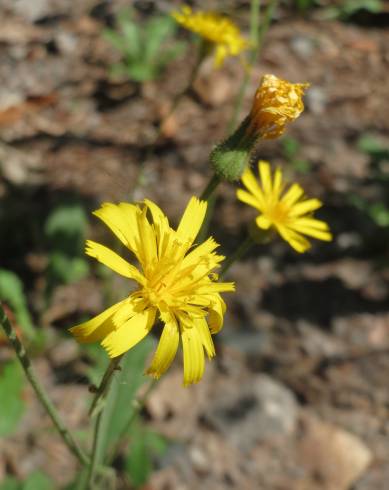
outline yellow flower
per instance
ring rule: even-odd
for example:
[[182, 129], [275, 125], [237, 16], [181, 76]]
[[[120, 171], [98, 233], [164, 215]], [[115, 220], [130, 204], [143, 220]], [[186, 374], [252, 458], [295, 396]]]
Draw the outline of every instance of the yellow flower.
[[176, 354], [180, 336], [183, 346], [184, 368], [184, 385], [195, 383], [201, 379], [204, 369], [204, 349], [210, 359], [215, 355], [211, 334], [217, 333], [222, 327], [226, 306], [219, 293], [234, 290], [234, 283], [220, 283], [212, 272], [225, 258], [214, 252], [218, 245], [211, 237], [199, 246], [192, 246], [205, 217], [207, 203], [192, 196], [176, 231], [171, 228], [167, 218], [156, 204], [148, 200], [140, 205], [125, 203], [116, 204], [106, 203], [93, 213], [103, 221], [137, 259], [140, 265], [139, 269], [102, 244], [87, 240], [86, 253], [123, 276], [134, 280], [139, 287], [126, 298], [90, 320], [69, 330], [80, 343], [100, 342], [111, 358], [121, 355], [138, 343], [151, 331], [158, 315], [164, 324], [158, 347], [147, 373], [157, 379], [168, 369]]
[[284, 132], [286, 124], [294, 120], [301, 114], [304, 109], [302, 98], [305, 90], [309, 87], [309, 83], [294, 84], [279, 78], [271, 74], [267, 74], [262, 77], [260, 85], [256, 92], [249, 118], [250, 122], [249, 131], [254, 133], [265, 139], [271, 139], [279, 137]]
[[332, 241], [332, 236], [326, 223], [312, 217], [313, 211], [321, 207], [323, 203], [317, 199], [304, 199], [304, 191], [296, 182], [285, 192], [286, 188], [282, 180], [282, 171], [278, 168], [272, 177], [269, 163], [261, 160], [258, 165], [260, 181], [259, 183], [250, 169], [246, 169], [242, 176], [242, 182], [248, 191], [240, 189], [236, 191], [239, 200], [257, 209], [260, 213], [256, 220], [257, 226], [264, 230], [274, 227], [285, 241], [289, 243], [293, 249], [301, 253], [310, 248], [310, 243], [303, 235], [326, 241]]
[[208, 42], [216, 45], [215, 60], [215, 64], [218, 68], [223, 64], [224, 60], [227, 56], [236, 56], [249, 47], [248, 41], [242, 37], [238, 27], [229, 19], [214, 13], [202, 11], [194, 12], [190, 7], [185, 5], [180, 11], [174, 12], [171, 15], [180, 25], [204, 38]]

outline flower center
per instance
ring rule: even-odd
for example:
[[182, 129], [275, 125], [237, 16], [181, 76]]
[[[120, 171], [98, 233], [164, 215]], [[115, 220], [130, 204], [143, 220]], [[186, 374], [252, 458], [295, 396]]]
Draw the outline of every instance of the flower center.
[[266, 210], [266, 213], [264, 213], [269, 220], [270, 221], [274, 223], [281, 224], [286, 224], [289, 218], [289, 207], [285, 206], [285, 204], [281, 202], [277, 202]]

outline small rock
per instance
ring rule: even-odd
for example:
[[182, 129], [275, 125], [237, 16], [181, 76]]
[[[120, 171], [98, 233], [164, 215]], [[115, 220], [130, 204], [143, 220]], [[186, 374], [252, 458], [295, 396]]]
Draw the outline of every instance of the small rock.
[[328, 102], [328, 98], [325, 92], [322, 88], [318, 87], [311, 87], [307, 92], [305, 98], [307, 108], [315, 115], [322, 114], [325, 110], [326, 106]]
[[217, 398], [215, 403], [210, 405], [204, 416], [207, 423], [220, 432], [235, 446], [244, 450], [250, 450], [257, 442], [277, 437], [286, 437], [293, 433], [296, 424], [297, 408], [297, 403], [292, 392], [282, 385], [265, 375], [259, 375], [249, 386], [244, 385], [240, 391]]
[[315, 49], [315, 45], [313, 39], [309, 38], [305, 36], [297, 35], [292, 38], [290, 43], [292, 51], [300, 58], [304, 60], [310, 59]]
[[350, 490], [352, 485], [364, 474], [372, 459], [372, 454], [369, 448], [358, 438], [354, 435], [336, 426], [318, 419], [307, 412], [303, 417], [302, 426], [302, 436], [298, 445], [298, 451], [302, 466], [306, 468], [311, 482], [311, 488], [326, 490]]

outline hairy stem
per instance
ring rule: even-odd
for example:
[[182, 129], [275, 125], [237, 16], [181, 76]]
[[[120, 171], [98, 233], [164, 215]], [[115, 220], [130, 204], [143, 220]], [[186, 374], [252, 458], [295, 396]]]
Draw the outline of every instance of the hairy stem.
[[233, 254], [226, 258], [220, 271], [219, 275], [219, 279], [222, 279], [233, 263], [241, 259], [251, 248], [255, 243], [249, 235], [238, 247], [233, 253]]
[[65, 425], [56, 409], [36, 375], [33, 368], [24, 346], [18, 337], [1, 304], [0, 305], [0, 323], [3, 328], [8, 339], [14, 350], [27, 378], [41, 403], [47, 412], [59, 434], [66, 445], [79, 461], [83, 465], [88, 465], [89, 461], [88, 457], [78, 445], [71, 433]]
[[100, 432], [103, 413], [104, 413], [104, 402], [109, 392], [109, 390], [115, 371], [119, 369], [119, 365], [122, 359], [123, 355], [122, 355], [112, 359], [111, 360], [104, 374], [100, 384], [97, 390], [90, 409], [89, 413], [91, 417], [97, 415], [94, 427], [92, 448], [90, 465], [89, 465], [87, 474], [85, 490], [94, 489], [96, 474], [98, 472], [101, 456]]

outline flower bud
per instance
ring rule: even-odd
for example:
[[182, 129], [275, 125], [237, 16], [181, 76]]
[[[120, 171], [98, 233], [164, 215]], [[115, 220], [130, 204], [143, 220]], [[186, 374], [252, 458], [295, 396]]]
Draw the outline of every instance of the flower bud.
[[238, 180], [250, 162], [251, 155], [259, 139], [273, 139], [283, 134], [287, 124], [295, 119], [300, 115], [304, 108], [302, 99], [305, 89], [309, 87], [309, 83], [295, 84], [278, 78], [274, 75], [267, 74], [263, 76], [255, 95], [250, 113], [243, 121], [236, 131], [224, 141], [215, 147], [211, 153], [210, 159], [215, 172], [220, 178], [232, 182]]
[[259, 137], [266, 139], [273, 139], [282, 135], [287, 124], [295, 119], [301, 114], [304, 109], [302, 98], [305, 90], [309, 87], [309, 83], [295, 84], [279, 79], [275, 75], [267, 74], [262, 77], [261, 83], [256, 92], [249, 118], [250, 120], [249, 131]]

